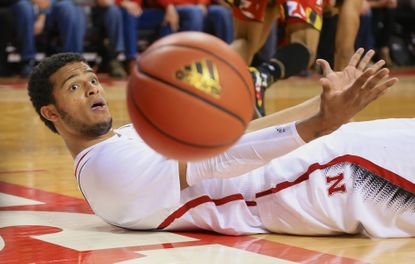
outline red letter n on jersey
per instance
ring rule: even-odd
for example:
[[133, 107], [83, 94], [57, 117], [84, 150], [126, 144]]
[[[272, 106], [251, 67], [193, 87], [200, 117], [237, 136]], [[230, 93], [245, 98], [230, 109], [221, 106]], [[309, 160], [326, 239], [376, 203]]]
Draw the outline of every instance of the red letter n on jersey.
[[328, 192], [329, 196], [339, 192], [343, 193], [346, 192], [346, 187], [344, 183], [343, 184], [344, 177], [343, 173], [341, 173], [338, 175], [333, 177], [327, 176], [326, 177], [326, 182], [329, 186], [328, 188]]

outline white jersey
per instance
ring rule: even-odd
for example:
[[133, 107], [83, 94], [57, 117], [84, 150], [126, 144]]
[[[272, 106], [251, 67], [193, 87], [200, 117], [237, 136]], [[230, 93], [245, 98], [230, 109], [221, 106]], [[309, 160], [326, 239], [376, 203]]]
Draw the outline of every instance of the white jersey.
[[330, 235], [344, 233], [352, 234], [363, 233], [376, 237], [400, 237], [415, 236], [415, 139], [415, 119], [391, 119], [348, 124], [330, 135], [318, 139], [247, 174], [228, 179], [206, 179], [195, 185], [180, 191], [177, 161], [167, 159], [150, 149], [136, 133], [132, 126], [125, 126], [115, 131], [116, 135], [79, 153], [75, 161], [75, 173], [81, 190], [94, 212], [108, 223], [130, 229], [146, 230], [150, 229], [171, 230], [209, 230], [224, 234], [237, 235], [271, 232], [306, 235]]

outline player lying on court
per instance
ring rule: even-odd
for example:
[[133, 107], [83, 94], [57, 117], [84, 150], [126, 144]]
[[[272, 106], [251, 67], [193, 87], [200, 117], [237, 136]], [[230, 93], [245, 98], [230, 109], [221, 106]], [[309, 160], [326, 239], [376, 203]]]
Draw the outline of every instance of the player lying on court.
[[155, 152], [142, 141], [130, 124], [114, 130], [104, 91], [95, 74], [82, 57], [76, 54], [58, 54], [46, 59], [36, 67], [29, 81], [29, 95], [36, 110], [47, 126], [61, 136], [75, 160], [75, 172], [79, 187], [95, 214], [112, 225], [139, 230], [207, 230], [230, 235], [236, 235], [271, 232], [306, 235], [326, 235], [363, 233], [376, 237], [407, 237], [415, 235], [415, 163], [412, 158], [415, 145], [415, 119], [392, 119], [348, 124], [338, 128], [397, 82], [395, 78], [389, 79], [387, 69], [381, 69], [384, 62], [380, 61], [367, 68], [372, 51], [361, 60], [363, 49], [355, 53], [347, 67], [342, 72], [333, 72], [326, 61], [320, 61], [325, 73], [321, 81], [323, 87], [320, 110], [309, 118], [282, 125], [267, 125], [278, 119], [278, 114], [253, 121], [251, 127], [258, 130], [246, 134], [225, 153], [203, 161], [183, 163], [167, 159]]

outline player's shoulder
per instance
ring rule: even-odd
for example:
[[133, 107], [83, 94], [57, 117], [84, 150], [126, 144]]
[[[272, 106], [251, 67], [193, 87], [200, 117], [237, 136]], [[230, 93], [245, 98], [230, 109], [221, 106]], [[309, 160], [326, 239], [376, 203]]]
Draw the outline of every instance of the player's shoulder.
[[[124, 147], [122, 146], [128, 144], [127, 141], [136, 140], [139, 138], [132, 125], [128, 124], [114, 130], [114, 135], [111, 137], [87, 148], [82, 151], [76, 156], [74, 161], [76, 167], [81, 166], [95, 157], [99, 157], [100, 160], [107, 157], [112, 158], [113, 155], [110, 153], [117, 153], [117, 149]], [[125, 142], [125, 144], [122, 143]]]

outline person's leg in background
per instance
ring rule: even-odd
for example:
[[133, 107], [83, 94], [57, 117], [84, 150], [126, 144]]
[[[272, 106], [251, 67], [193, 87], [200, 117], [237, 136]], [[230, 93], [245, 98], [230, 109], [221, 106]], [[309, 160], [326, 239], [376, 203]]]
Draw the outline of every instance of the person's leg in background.
[[13, 71], [10, 69], [10, 65], [8, 63], [8, 55], [6, 51], [7, 46], [10, 41], [11, 43], [12, 35], [12, 29], [15, 22], [13, 21], [14, 17], [9, 7], [0, 7], [0, 25], [2, 25], [0, 32], [0, 77], [8, 77], [13, 75]]
[[172, 31], [168, 25], [163, 25], [162, 22], [163, 22], [165, 13], [163, 9], [159, 8], [143, 8], [141, 16], [136, 16], [131, 14], [124, 8], [121, 9], [123, 21], [123, 33], [125, 48], [125, 56], [128, 63], [128, 70], [131, 72], [136, 65], [136, 61], [138, 54], [138, 41], [140, 37], [139, 34], [140, 30], [153, 31], [155, 32], [156, 38], [172, 33]]
[[375, 34], [375, 47], [380, 58], [384, 59], [386, 62], [386, 66], [391, 67], [396, 66], [392, 60], [390, 56], [390, 52], [389, 47], [393, 31], [393, 27], [395, 22], [394, 16], [395, 9], [393, 8], [384, 7], [384, 8], [372, 8], [373, 20], [373, 26]]
[[335, 43], [336, 29], [337, 27], [338, 15], [334, 15], [329, 12], [323, 14], [323, 24], [322, 29], [320, 33], [319, 43], [317, 51], [317, 57], [328, 61], [331, 67], [334, 68], [334, 63]]
[[362, 10], [363, 4], [363, 0], [343, 0], [339, 7], [338, 21], [336, 31], [335, 47], [334, 64], [334, 70], [343, 70], [348, 64], [350, 59], [355, 52], [354, 48], [357, 34], [359, 29], [360, 19], [360, 15]]
[[32, 71], [35, 64], [35, 56], [36, 52], [35, 43], [35, 35], [34, 30], [35, 16], [34, 9], [31, 2], [26, 0], [21, 0], [14, 4], [11, 8], [13, 13], [16, 18], [16, 31], [18, 46], [21, 57], [21, 65], [20, 76], [23, 78], [28, 78]]
[[115, 5], [111, 4], [106, 6], [97, 6], [93, 8], [92, 13], [93, 23], [97, 28], [101, 36], [108, 38], [108, 45], [103, 45], [102, 51], [100, 55], [103, 57], [102, 64], [107, 64], [109, 73], [111, 77], [121, 78], [126, 76], [126, 73], [121, 62], [118, 59], [118, 55], [124, 51], [123, 24], [123, 20], [121, 11], [119, 7]]
[[231, 9], [225, 7], [221, 5], [207, 5], [207, 15], [205, 18], [205, 32], [211, 33], [229, 44], [233, 42], [233, 25]]
[[367, 51], [368, 51], [374, 47], [372, 27], [372, 13], [370, 9], [366, 13], [361, 15], [360, 18], [360, 24], [358, 33], [356, 39], [355, 44], [355, 48], [356, 50], [361, 47], [362, 47]]
[[202, 9], [195, 5], [186, 5], [182, 6], [176, 6], [176, 9], [179, 16], [179, 31], [197, 31], [202, 32], [203, 30], [204, 18], [203, 14]]
[[144, 8], [143, 11], [142, 15], [138, 18], [138, 30], [154, 30], [156, 33], [157, 38], [165, 36], [170, 34], [173, 33], [173, 32], [169, 25], [165, 25], [163, 22], [165, 16], [165, 12], [163, 9], [159, 8]]
[[[243, 7], [233, 6], [233, 11], [235, 31], [235, 38], [231, 45], [234, 50], [239, 53], [249, 67], [255, 54], [259, 51], [268, 38], [277, 18], [281, 11], [281, 4], [286, 1], [277, 1], [273, 4], [268, 4], [268, 1], [257, 1], [252, 10]], [[254, 84], [255, 94], [255, 108], [257, 116], [265, 116], [264, 98], [266, 89], [273, 83], [278, 80], [283, 78], [287, 78], [298, 73], [302, 70], [306, 68], [310, 57], [308, 49], [303, 45], [297, 43], [293, 43], [275, 53], [270, 60], [263, 63], [256, 67], [251, 67], [250, 69]], [[293, 55], [298, 59], [292, 60]]]
[[255, 67], [260, 65], [262, 63], [269, 61], [275, 54], [277, 50], [277, 23], [276, 20], [267, 39], [262, 47], [255, 55], [251, 64], [251, 66]]
[[53, 5], [51, 13], [48, 18], [48, 26], [49, 28], [57, 25], [59, 33], [61, 39], [63, 44], [62, 51], [65, 52], [74, 52], [83, 53], [83, 45], [86, 28], [86, 16], [83, 7], [75, 4], [71, 1], [67, 0], [61, 0]]

